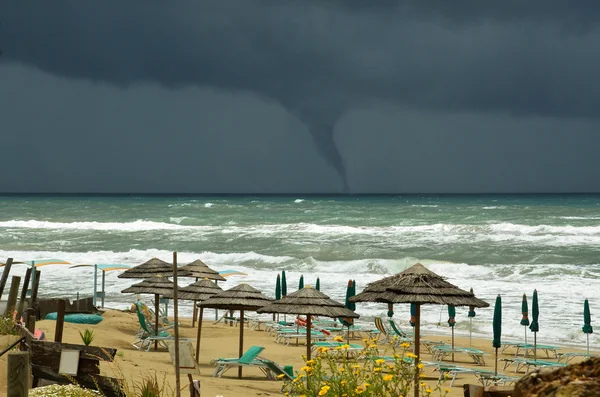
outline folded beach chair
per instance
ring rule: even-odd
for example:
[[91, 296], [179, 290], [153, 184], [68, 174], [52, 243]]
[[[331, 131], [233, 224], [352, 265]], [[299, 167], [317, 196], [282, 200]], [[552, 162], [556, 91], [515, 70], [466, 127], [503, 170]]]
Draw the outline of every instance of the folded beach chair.
[[390, 341], [391, 337], [382, 320], [380, 317], [376, 317], [375, 316], [374, 321], [376, 327], [379, 332], [380, 337], [379, 340], [383, 343]]
[[160, 328], [156, 333], [153, 326], [149, 326], [144, 315], [136, 303], [136, 312], [141, 329], [136, 335], [136, 340], [132, 344], [136, 349], [149, 351], [152, 343], [156, 341], [167, 349], [168, 347], [166, 342], [175, 339], [172, 335]]
[[513, 376], [505, 375], [500, 373], [496, 374], [492, 373], [486, 373], [477, 372], [475, 375], [484, 387], [491, 386], [503, 386], [512, 384], [522, 378], [518, 376]]
[[503, 358], [498, 361], [504, 361], [503, 371], [504, 370], [511, 365], [515, 364], [515, 373], [518, 372], [521, 367], [526, 367], [526, 373], [528, 373], [531, 367], [537, 368], [544, 367], [548, 368], [555, 367], [564, 367], [568, 365], [562, 362], [543, 360], [535, 360], [519, 357], [515, 357], [513, 358]]
[[272, 379], [272, 374], [264, 359], [259, 359], [258, 356], [265, 348], [261, 346], [252, 346], [239, 358], [219, 358], [212, 361], [216, 366], [213, 377], [220, 377], [231, 368], [243, 366], [251, 366], [259, 368], [266, 376], [267, 378]]
[[558, 353], [558, 362], [562, 362], [563, 359], [565, 361], [564, 362], [568, 364], [572, 359], [579, 357], [583, 358], [583, 360], [586, 360], [592, 357], [600, 357], [600, 354], [596, 354], [592, 353], [590, 354], [583, 352], [578, 353], [576, 352], [573, 352], [569, 353]]
[[401, 338], [405, 338], [405, 339], [410, 337], [407, 333], [399, 329], [396, 325], [393, 319], [389, 318], [388, 321], [391, 330], [395, 336], [397, 336]]
[[454, 347], [443, 345], [437, 345], [432, 348], [432, 357], [434, 361], [442, 361], [449, 355], [459, 353], [464, 353], [468, 354], [471, 359], [477, 364], [481, 365], [485, 365], [484, 355], [488, 355], [484, 351], [472, 348], [462, 347]]

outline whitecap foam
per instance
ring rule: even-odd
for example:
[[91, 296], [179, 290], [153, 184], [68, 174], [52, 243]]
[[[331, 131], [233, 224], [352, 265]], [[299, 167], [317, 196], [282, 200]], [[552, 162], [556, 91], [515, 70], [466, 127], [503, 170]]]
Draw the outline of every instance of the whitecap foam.
[[296, 199], [295, 198], [294, 203], [301, 203], [305, 201], [304, 199]]
[[214, 204], [210, 202], [208, 202], [204, 204], [204, 207], [207, 208], [211, 208]]

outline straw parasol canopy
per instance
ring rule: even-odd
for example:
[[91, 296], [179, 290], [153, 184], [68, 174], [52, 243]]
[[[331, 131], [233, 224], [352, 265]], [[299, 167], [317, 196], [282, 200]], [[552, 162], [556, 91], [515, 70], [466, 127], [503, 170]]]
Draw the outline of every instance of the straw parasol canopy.
[[448, 282], [444, 278], [429, 270], [422, 265], [418, 263], [400, 273], [369, 284], [364, 291], [349, 300], [356, 302], [387, 302], [390, 310], [394, 303], [412, 303], [416, 304], [415, 317], [415, 354], [417, 358], [415, 362], [415, 397], [419, 396], [419, 378], [418, 359], [420, 351], [420, 305], [425, 304], [437, 304], [459, 306], [488, 307], [488, 303], [476, 298], [472, 292], [465, 291]]
[[206, 278], [210, 280], [225, 281], [227, 280], [216, 271], [212, 269], [207, 265], [199, 259], [181, 267], [180, 270], [188, 273], [185, 277], [193, 277], [197, 278], [202, 279]]
[[241, 284], [230, 289], [213, 296], [198, 305], [205, 308], [211, 308], [231, 310], [243, 310], [254, 311], [268, 304], [272, 299], [266, 296], [256, 289], [247, 284]]
[[[243, 355], [244, 312], [245, 311], [255, 311], [270, 303], [272, 299], [267, 297], [258, 290], [247, 284], [241, 284], [228, 290], [222, 292], [207, 299], [199, 304], [199, 308], [210, 308], [232, 310], [240, 310], [240, 322], [239, 327], [240, 331], [239, 344], [239, 358]], [[238, 378], [242, 378], [242, 367], [240, 366], [238, 370]], [[199, 329], [201, 326], [202, 318], [199, 319]]]
[[186, 296], [179, 299], [192, 300], [203, 301], [224, 291], [214, 282], [206, 278], [202, 280], [195, 282], [179, 289], [181, 296]]
[[341, 303], [331, 299], [325, 294], [308, 286], [273, 302], [257, 311], [259, 313], [269, 313], [302, 314], [307, 316], [307, 359], [310, 360], [311, 352], [311, 342], [310, 338], [311, 332], [311, 315], [330, 317], [358, 318], [359, 315], [347, 308]]
[[[195, 300], [193, 302], [206, 300], [224, 291], [214, 282], [206, 278], [205, 279], [198, 281], [180, 289], [180, 294], [185, 297], [181, 299]], [[196, 355], [196, 359], [198, 360], [200, 351], [201, 333], [201, 329], [203, 314], [203, 307], [200, 307], [198, 314], [198, 327], [197, 334]]]
[[[166, 277], [159, 275], [155, 275], [154, 277], [146, 279], [127, 288], [121, 291], [123, 293], [146, 294], [151, 294], [158, 295], [169, 298], [173, 298], [174, 287], [174, 283]], [[183, 300], [186, 293], [180, 288], [178, 290], [178, 298]]]
[[[146, 279], [155, 277], [157, 275], [161, 275], [165, 277], [171, 277], [173, 274], [173, 265], [158, 258], [153, 258], [142, 264], [134, 267], [118, 275], [118, 278], [141, 278]], [[184, 277], [188, 275], [188, 271], [178, 271], [178, 275]]]

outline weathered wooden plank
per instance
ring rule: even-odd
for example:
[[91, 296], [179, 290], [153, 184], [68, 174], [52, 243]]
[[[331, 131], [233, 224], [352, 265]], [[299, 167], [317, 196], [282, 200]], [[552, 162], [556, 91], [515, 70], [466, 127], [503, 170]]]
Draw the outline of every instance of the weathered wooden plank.
[[[58, 372], [60, 365], [60, 355], [55, 354], [47, 355], [41, 355], [37, 354], [32, 356], [32, 364], [51, 368]], [[100, 374], [99, 362], [96, 358], [95, 360], [85, 359], [80, 357], [78, 371], [79, 374]]]
[[[96, 390], [100, 389], [105, 397], [125, 397], [124, 393], [119, 389], [120, 381], [119, 379], [104, 376], [84, 375], [76, 377], [77, 383], [81, 386]], [[60, 375], [51, 368], [37, 365], [31, 365], [32, 375], [36, 378], [50, 380], [65, 384], [71, 384], [73, 383], [68, 377]]]
[[29, 354], [26, 352], [13, 352], [8, 355], [7, 365], [8, 363], [7, 396], [8, 397], [27, 397], [29, 388]]
[[17, 276], [13, 276], [11, 281], [11, 285], [8, 298], [6, 309], [4, 315], [12, 317], [14, 312], [16, 308], [16, 304], [18, 295], [18, 292], [21, 280], [21, 277]]
[[45, 341], [32, 341], [32, 353], [34, 356], [38, 354], [46, 355], [51, 354], [57, 354], [59, 357], [61, 349], [72, 349], [81, 351], [81, 358], [105, 361], [113, 361], [118, 349], [101, 347], [80, 345]]
[[3, 267], [3, 272], [1, 277], [0, 278], [0, 300], [4, 291], [12, 265], [13, 261], [13, 258], [8, 258], [5, 265]]

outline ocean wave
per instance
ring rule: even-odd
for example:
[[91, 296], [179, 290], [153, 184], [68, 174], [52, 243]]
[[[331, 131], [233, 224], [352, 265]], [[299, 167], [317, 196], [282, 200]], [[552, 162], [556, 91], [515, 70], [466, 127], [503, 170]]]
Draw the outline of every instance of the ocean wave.
[[296, 199], [295, 198], [294, 203], [301, 203], [305, 201], [304, 199]]
[[204, 204], [205, 209], [206, 208], [210, 208], [213, 207], [214, 204], [210, 202], [208, 202]]

